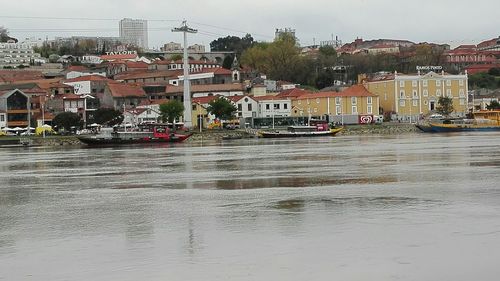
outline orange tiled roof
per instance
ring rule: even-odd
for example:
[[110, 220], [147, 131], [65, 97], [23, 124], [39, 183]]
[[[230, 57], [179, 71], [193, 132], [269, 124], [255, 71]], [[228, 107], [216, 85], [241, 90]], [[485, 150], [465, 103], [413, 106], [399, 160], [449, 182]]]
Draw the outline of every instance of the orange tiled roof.
[[132, 97], [146, 97], [146, 94], [144, 90], [140, 86], [131, 84], [115, 83], [109, 83], [108, 85], [110, 92], [112, 96], [117, 98]]
[[370, 92], [362, 85], [355, 85], [348, 88], [341, 92], [332, 92], [334, 91], [326, 92], [322, 92], [303, 95], [297, 98], [298, 100], [307, 99], [321, 98], [334, 97], [367, 97], [371, 96], [373, 97], [378, 96]]
[[65, 80], [62, 82], [69, 83], [73, 82], [90, 81], [109, 81], [110, 79], [100, 75], [84, 75], [86, 76], [82, 76], [75, 78]]

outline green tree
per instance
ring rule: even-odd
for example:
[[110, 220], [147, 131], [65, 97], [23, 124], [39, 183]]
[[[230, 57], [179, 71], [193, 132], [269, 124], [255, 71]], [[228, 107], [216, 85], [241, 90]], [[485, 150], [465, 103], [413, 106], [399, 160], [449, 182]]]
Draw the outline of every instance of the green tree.
[[59, 128], [64, 128], [64, 130], [69, 131], [70, 131], [72, 126], [73, 127], [79, 128], [82, 126], [83, 122], [81, 118], [78, 114], [70, 112], [63, 112], [56, 115], [53, 120], [53, 124]]
[[172, 61], [172, 60], [174, 61], [181, 60], [183, 59], [183, 55], [179, 54], [174, 54], [170, 56], [169, 60]]
[[438, 101], [438, 104], [436, 108], [436, 111], [444, 116], [449, 116], [454, 110], [453, 106], [453, 102], [452, 98], [448, 97], [440, 97]]
[[489, 75], [496, 76], [500, 76], [500, 68], [491, 68], [488, 72]]
[[109, 108], [100, 108], [95, 111], [94, 112], [93, 117], [94, 115], [94, 122], [98, 124], [105, 125], [113, 126], [122, 123], [124, 119], [123, 114], [119, 111]]
[[234, 52], [239, 57], [245, 50], [249, 48], [255, 43], [253, 38], [250, 34], [246, 34], [244, 37], [240, 38], [236, 36], [228, 36], [219, 38], [211, 42], [210, 45], [211, 51], [230, 51]]
[[221, 97], [218, 98], [213, 100], [208, 104], [207, 110], [208, 112], [213, 115], [220, 120], [228, 120], [233, 118], [235, 113], [237, 109], [232, 103], [225, 98]]
[[171, 101], [164, 103], [160, 104], [159, 110], [160, 110], [162, 122], [168, 122], [172, 123], [178, 118], [182, 116], [185, 108], [184, 107], [183, 103], [177, 100], [171, 100]]
[[492, 100], [488, 106], [487, 104], [487, 109], [490, 110], [500, 110], [500, 103], [498, 101], [494, 100], [493, 101]]
[[495, 89], [498, 87], [498, 83], [496, 80], [495, 76], [492, 75], [487, 73], [478, 73], [470, 75], [469, 76], [468, 83], [469, 81], [469, 87], [473, 89], [482, 88], [491, 89]]

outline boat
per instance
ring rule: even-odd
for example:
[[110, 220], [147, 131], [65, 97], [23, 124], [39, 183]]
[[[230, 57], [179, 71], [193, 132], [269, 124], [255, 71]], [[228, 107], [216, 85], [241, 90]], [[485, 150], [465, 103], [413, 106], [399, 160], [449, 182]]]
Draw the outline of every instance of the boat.
[[430, 132], [457, 132], [480, 131], [500, 131], [500, 109], [495, 111], [481, 111], [473, 113], [474, 119], [466, 119], [454, 120], [450, 122], [444, 122], [443, 124], [437, 123], [429, 123], [429, 128]]
[[321, 129], [316, 126], [289, 126], [287, 131], [265, 131], [259, 132], [259, 136], [265, 138], [279, 138], [302, 137], [307, 137], [328, 136], [333, 136], [343, 130], [343, 128], [335, 128], [329, 129], [331, 128]]
[[162, 124], [146, 124], [131, 130], [120, 131], [115, 128], [103, 128], [100, 133], [93, 135], [81, 135], [77, 137], [80, 141], [90, 146], [116, 145], [131, 144], [165, 143], [171, 143], [182, 142], [188, 138], [193, 134], [183, 134], [175, 132], [168, 127], [168, 125]]

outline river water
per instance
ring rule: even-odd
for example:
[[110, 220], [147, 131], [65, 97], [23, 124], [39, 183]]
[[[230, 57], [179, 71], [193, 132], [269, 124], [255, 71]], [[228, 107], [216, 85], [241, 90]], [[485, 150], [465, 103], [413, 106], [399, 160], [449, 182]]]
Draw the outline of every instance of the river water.
[[424, 134], [400, 136], [361, 136], [288, 140], [237, 140], [214, 143], [189, 143], [164, 146], [109, 148], [13, 148], [0, 150], [0, 280], [358, 280], [498, 280], [500, 273], [500, 133], [480, 134]]

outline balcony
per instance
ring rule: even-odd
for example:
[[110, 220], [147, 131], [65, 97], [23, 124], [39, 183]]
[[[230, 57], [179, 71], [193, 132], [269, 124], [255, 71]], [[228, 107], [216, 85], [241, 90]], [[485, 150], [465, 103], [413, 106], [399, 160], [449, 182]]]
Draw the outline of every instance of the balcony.
[[28, 110], [26, 109], [8, 109], [7, 112], [9, 114], [27, 114], [28, 112]]

